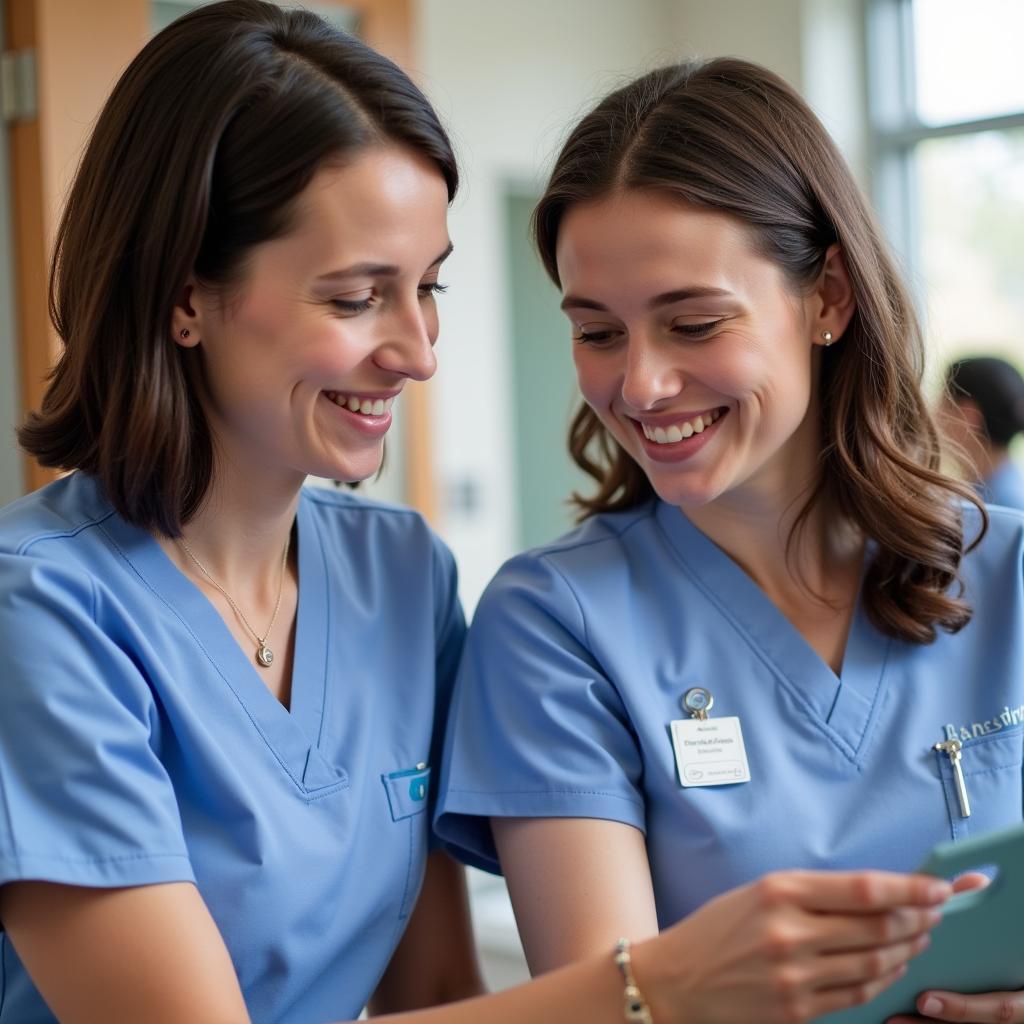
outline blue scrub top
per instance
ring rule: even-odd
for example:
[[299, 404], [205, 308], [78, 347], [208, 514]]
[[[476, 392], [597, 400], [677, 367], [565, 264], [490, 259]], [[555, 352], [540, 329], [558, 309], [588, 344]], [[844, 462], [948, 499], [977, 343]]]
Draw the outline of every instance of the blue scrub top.
[[[777, 868], [914, 868], [934, 844], [1020, 822], [1024, 816], [1024, 516], [994, 509], [987, 538], [964, 561], [967, 595], [977, 613], [965, 629], [923, 647], [886, 637], [857, 609], [839, 679], [772, 602], [737, 564], [670, 505], [655, 501], [630, 512], [595, 516], [562, 540], [509, 561], [490, 585], [474, 618], [453, 700], [436, 830], [478, 866], [498, 870], [489, 817], [586, 817], [623, 822], [645, 832], [661, 927], [683, 917], [714, 896]], [[711, 717], [739, 716], [753, 780], [745, 784], [683, 789], [677, 774], [669, 722], [685, 717], [679, 702], [688, 688], [701, 686], [715, 698]], [[973, 814], [962, 818], [949, 759], [933, 745], [955, 735], [964, 741], [962, 764]], [[968, 512], [968, 537], [978, 527]]]
[[[356, 1016], [374, 989], [404, 928], [421, 884], [430, 837], [431, 769], [440, 755], [441, 729], [464, 633], [452, 557], [417, 514], [341, 493], [304, 489], [297, 512], [299, 599], [290, 713], [266, 688], [249, 650], [243, 651], [211, 604], [147, 533], [123, 521], [87, 475], [73, 474], [0, 511], [0, 884], [28, 878], [97, 888], [194, 881], [224, 936], [255, 1024], [316, 1024]], [[55, 1024], [6, 937], [0, 933], [0, 1023]]]
[[1024, 469], [1012, 459], [1007, 459], [978, 487], [985, 502], [1024, 511]]

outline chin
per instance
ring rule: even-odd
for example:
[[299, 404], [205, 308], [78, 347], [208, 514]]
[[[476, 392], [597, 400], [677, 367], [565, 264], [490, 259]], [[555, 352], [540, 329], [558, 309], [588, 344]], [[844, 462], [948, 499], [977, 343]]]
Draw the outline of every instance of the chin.
[[721, 487], [711, 485], [710, 481], [694, 480], [688, 482], [649, 474], [648, 478], [658, 498], [670, 505], [681, 507], [699, 508], [712, 502], [722, 494]]

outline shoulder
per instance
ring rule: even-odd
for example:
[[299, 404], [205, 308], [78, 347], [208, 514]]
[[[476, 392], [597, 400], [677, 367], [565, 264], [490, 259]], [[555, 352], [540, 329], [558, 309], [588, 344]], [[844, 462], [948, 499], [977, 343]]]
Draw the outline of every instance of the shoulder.
[[0, 552], [11, 555], [29, 555], [42, 556], [55, 547], [65, 550], [75, 546], [72, 542], [86, 543], [89, 538], [81, 536], [116, 514], [111, 505], [107, 502], [95, 480], [81, 473], [74, 473], [50, 484], [0, 509]]
[[988, 522], [983, 536], [978, 540], [982, 527], [981, 515], [973, 505], [966, 505], [964, 513], [964, 541], [967, 548], [963, 562], [963, 573], [965, 578], [990, 588], [1001, 580], [1014, 589], [1019, 589], [1024, 571], [1024, 511], [992, 505], [986, 506]]
[[656, 502], [649, 502], [628, 511], [595, 515], [555, 541], [524, 551], [505, 562], [487, 588], [477, 614], [501, 606], [507, 609], [518, 602], [544, 605], [561, 617], [582, 618], [585, 607], [600, 596], [603, 602], [613, 591], [631, 588], [637, 567], [657, 561], [664, 543], [655, 518]]
[[408, 507], [367, 497], [347, 489], [307, 486], [302, 489], [301, 505], [315, 523], [317, 532], [325, 548], [325, 555], [347, 558], [358, 556], [379, 567], [389, 566], [399, 571], [419, 571], [425, 562], [432, 562], [446, 574], [454, 572], [454, 561], [447, 546], [429, 525], [421, 513]]
[[62, 615], [78, 613], [93, 618], [97, 597], [94, 568], [97, 551], [106, 546], [102, 536], [103, 523], [117, 514], [103, 496], [96, 481], [82, 473], [73, 473], [0, 509], [0, 603], [4, 608], [8, 626], [13, 628], [36, 611], [46, 608]]

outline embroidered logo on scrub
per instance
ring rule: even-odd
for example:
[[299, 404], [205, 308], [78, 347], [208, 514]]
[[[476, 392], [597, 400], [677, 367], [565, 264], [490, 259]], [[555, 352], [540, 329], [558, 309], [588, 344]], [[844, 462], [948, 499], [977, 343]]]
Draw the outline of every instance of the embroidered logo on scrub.
[[984, 722], [976, 722], [958, 727], [950, 722], [943, 727], [947, 740], [957, 739], [963, 742], [1024, 723], [1024, 705], [1014, 708], [1007, 705], [998, 715]]

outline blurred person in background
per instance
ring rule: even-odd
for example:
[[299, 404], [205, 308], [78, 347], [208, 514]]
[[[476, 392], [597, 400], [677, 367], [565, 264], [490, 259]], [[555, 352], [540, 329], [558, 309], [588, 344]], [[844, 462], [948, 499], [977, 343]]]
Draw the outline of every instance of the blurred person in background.
[[971, 357], [954, 362], [948, 369], [940, 411], [940, 422], [953, 447], [965, 477], [973, 483], [985, 502], [1024, 510], [1024, 470], [1011, 454], [1011, 444], [1024, 430], [1024, 377], [1011, 363], [997, 357]]

